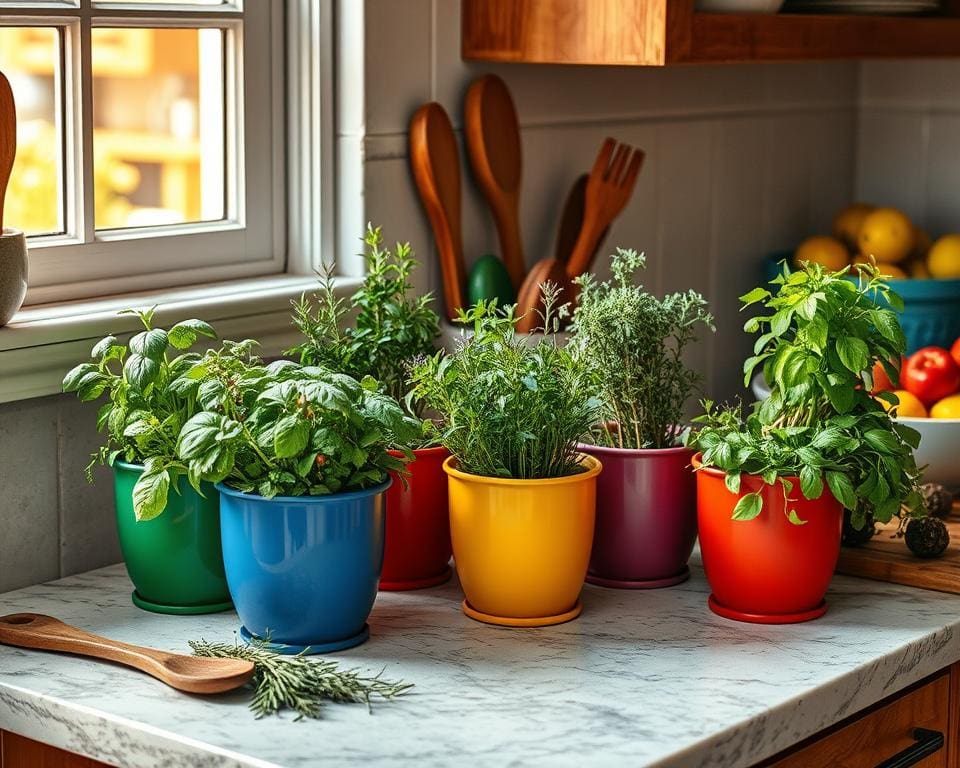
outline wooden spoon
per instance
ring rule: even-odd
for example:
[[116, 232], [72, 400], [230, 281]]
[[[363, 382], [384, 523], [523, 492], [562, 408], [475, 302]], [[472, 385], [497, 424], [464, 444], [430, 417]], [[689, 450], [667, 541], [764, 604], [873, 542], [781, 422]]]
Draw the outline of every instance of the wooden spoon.
[[[572, 253], [583, 224], [586, 190], [589, 174], [584, 173], [577, 178], [567, 196], [561, 216], [555, 249], [555, 258], [565, 265]], [[607, 236], [611, 226], [607, 226], [601, 234], [594, 248], [591, 261], [595, 258]]]
[[0, 617], [0, 643], [24, 648], [69, 653], [112, 661], [140, 670], [174, 688], [186, 692], [200, 694], [214, 694], [236, 689], [249, 681], [254, 673], [254, 663], [245, 660], [203, 658], [185, 655], [119, 642], [88, 633], [49, 616], [29, 613], [21, 613]]
[[464, 109], [464, 127], [468, 153], [475, 176], [492, 210], [497, 228], [502, 258], [518, 295], [526, 273], [519, 221], [519, 201], [522, 167], [520, 131], [515, 105], [504, 81], [495, 75], [486, 75], [473, 82], [467, 91]]
[[444, 297], [448, 317], [453, 320], [464, 303], [464, 287], [466, 271], [464, 266], [461, 220], [461, 189], [459, 151], [450, 119], [441, 105], [434, 101], [419, 108], [411, 120], [409, 131], [410, 159], [415, 182], [432, 228], [439, 254]]
[[0, 71], [0, 235], [3, 230], [3, 212], [6, 193], [16, 152], [16, 117], [15, 104], [12, 90], [6, 77]]
[[565, 265], [554, 257], [537, 261], [527, 275], [518, 297], [516, 315], [520, 317], [516, 327], [518, 332], [529, 333], [535, 329], [543, 327], [545, 308], [541, 288], [542, 284], [549, 281], [555, 283], [562, 291], [559, 296], [559, 304], [570, 303], [571, 307], [575, 306], [579, 293], [577, 286], [572, 282], [566, 271]]

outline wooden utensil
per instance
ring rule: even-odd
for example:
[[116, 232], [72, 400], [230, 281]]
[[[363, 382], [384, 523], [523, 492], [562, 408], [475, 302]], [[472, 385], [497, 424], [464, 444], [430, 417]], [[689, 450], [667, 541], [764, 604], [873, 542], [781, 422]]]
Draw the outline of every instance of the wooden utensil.
[[463, 254], [461, 219], [461, 189], [459, 153], [450, 118], [440, 104], [433, 102], [419, 108], [411, 120], [409, 131], [409, 143], [411, 163], [414, 179], [433, 231], [439, 254], [444, 298], [448, 317], [453, 320], [464, 303], [465, 268]]
[[545, 308], [542, 295], [541, 285], [548, 281], [555, 283], [561, 290], [559, 300], [561, 304], [570, 302], [571, 306], [575, 306], [579, 293], [577, 286], [573, 283], [563, 264], [554, 257], [537, 261], [527, 275], [518, 297], [516, 313], [520, 318], [516, 327], [519, 332], [528, 333], [539, 327], [543, 327]]
[[486, 75], [473, 82], [467, 90], [464, 109], [464, 127], [468, 153], [476, 179], [492, 210], [497, 228], [502, 258], [506, 266], [515, 290], [519, 293], [526, 271], [519, 223], [519, 202], [522, 168], [520, 130], [514, 102], [504, 81], [495, 75]]
[[13, 93], [7, 78], [0, 71], [0, 235], [3, 230], [3, 215], [6, 193], [16, 152], [16, 114]]
[[[566, 199], [561, 216], [555, 249], [555, 258], [565, 266], [573, 250], [582, 228], [585, 205], [586, 188], [589, 174], [584, 173], [577, 178]], [[595, 246], [591, 261], [595, 258], [605, 240], [610, 228], [608, 225], [601, 234]]]
[[203, 658], [179, 654], [120, 642], [91, 634], [46, 615], [27, 613], [20, 613], [0, 617], [0, 643], [15, 646], [40, 650], [69, 653], [111, 661], [137, 669], [178, 690], [199, 694], [215, 694], [235, 689], [247, 683], [254, 675], [254, 663], [245, 660]]
[[623, 209], [630, 198], [644, 158], [644, 152], [624, 144], [617, 144], [613, 138], [607, 138], [601, 148], [589, 177], [585, 193], [585, 208], [583, 222], [577, 241], [567, 263], [567, 272], [572, 278], [588, 270], [602, 233]]

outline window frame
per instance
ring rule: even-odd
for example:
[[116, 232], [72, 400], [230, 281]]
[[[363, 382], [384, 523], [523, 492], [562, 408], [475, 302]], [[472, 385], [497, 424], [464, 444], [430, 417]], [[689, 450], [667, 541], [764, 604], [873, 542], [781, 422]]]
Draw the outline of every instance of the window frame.
[[[59, 96], [64, 141], [64, 224], [68, 234], [30, 237], [30, 285], [25, 305], [46, 304], [121, 293], [283, 273], [286, 268], [284, 78], [284, 1], [270, 0], [244, 4], [239, 0], [223, 6], [195, 6], [168, 3], [145, 5], [99, 0], [52, 0], [41, 5], [36, 2], [0, 3], [0, 25], [61, 28], [62, 91]], [[236, 163], [225, 163], [226, 201], [225, 220], [124, 230], [95, 230], [93, 219], [93, 115], [90, 29], [110, 26], [211, 27], [224, 29], [226, 156], [236, 155]], [[267, 108], [244, 108], [265, 103]]]

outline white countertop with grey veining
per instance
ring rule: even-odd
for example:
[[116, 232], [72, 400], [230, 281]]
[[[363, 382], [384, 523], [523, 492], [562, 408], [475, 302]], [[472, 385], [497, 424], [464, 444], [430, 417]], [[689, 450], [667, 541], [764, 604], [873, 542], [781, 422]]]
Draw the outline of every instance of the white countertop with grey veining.
[[[414, 693], [368, 712], [363, 705], [327, 707], [323, 720], [295, 722], [290, 715], [256, 721], [248, 711], [243, 692], [208, 699], [179, 694], [137, 672], [84, 659], [0, 646], [0, 727], [119, 766], [417, 766], [423, 768], [460, 764], [486, 766], [750, 766], [960, 659], [960, 597], [842, 577], [834, 579], [826, 617], [808, 624], [780, 627], [739, 624], [716, 617], [706, 608], [707, 584], [697, 565], [688, 584], [660, 591], [619, 591], [586, 586], [582, 618], [553, 628], [516, 630], [480, 625], [461, 614], [457, 582], [431, 590], [380, 595], [370, 620], [373, 636], [365, 645], [333, 656], [344, 663], [416, 683]], [[126, 641], [186, 652], [188, 639], [232, 641], [237, 624], [235, 614], [174, 618], [142, 612], [129, 601], [130, 585], [120, 565], [0, 596], [0, 615], [24, 611], [46, 613], [96, 633]]]

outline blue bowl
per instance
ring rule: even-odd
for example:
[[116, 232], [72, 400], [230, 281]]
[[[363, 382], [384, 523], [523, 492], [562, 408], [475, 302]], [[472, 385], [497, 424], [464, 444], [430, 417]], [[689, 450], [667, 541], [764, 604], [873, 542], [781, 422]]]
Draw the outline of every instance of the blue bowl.
[[267, 639], [272, 650], [287, 653], [324, 653], [355, 646], [365, 641], [370, 634], [366, 622], [376, 598], [384, 554], [384, 495], [389, 482], [361, 491], [321, 496], [263, 498], [257, 495], [241, 493], [222, 484], [216, 485], [221, 494], [221, 532], [224, 566], [229, 590], [242, 623], [241, 634], [245, 639]]
[[[927, 346], [937, 346], [949, 349], [960, 334], [960, 279], [890, 279], [891, 287], [904, 301], [904, 311], [898, 314], [907, 342], [907, 355]], [[771, 255], [765, 262], [765, 277], [768, 282], [781, 273], [780, 261], [792, 261], [793, 252], [782, 252]], [[887, 302], [879, 300], [885, 307]]]

